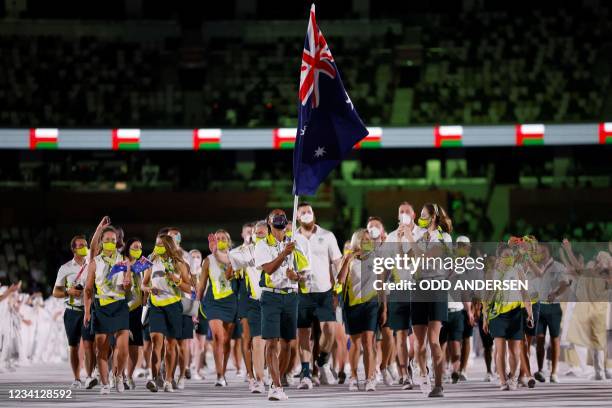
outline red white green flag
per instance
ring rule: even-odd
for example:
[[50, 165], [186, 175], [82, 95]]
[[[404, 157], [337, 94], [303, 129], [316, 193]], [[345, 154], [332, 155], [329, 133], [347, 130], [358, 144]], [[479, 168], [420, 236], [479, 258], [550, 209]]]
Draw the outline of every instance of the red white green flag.
[[137, 150], [139, 149], [141, 130], [139, 129], [128, 129], [121, 128], [117, 129], [112, 129], [112, 146], [113, 150]]
[[516, 146], [525, 146], [544, 145], [545, 125], [541, 124], [517, 124], [516, 127]]
[[607, 122], [605, 123], [600, 123], [599, 126], [599, 143], [602, 144], [612, 144], [612, 122]]
[[58, 140], [59, 130], [55, 128], [31, 128], [29, 141], [30, 149], [58, 149]]
[[434, 144], [436, 148], [444, 147], [442, 148], [451, 147], [462, 147], [463, 126], [436, 126], [434, 129]]
[[194, 150], [213, 150], [221, 148], [221, 142], [222, 130], [210, 128], [211, 129], [194, 129], [193, 134], [193, 146]]

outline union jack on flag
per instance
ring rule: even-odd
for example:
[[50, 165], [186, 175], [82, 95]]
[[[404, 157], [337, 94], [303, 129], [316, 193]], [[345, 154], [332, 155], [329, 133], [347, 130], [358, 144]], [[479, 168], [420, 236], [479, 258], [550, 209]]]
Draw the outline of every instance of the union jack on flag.
[[368, 132], [343, 85], [339, 71], [326, 40], [317, 24], [315, 16], [315, 6], [313, 3], [310, 12], [300, 71], [298, 114], [298, 125], [293, 162], [294, 182], [293, 195], [313, 195], [320, 184], [327, 176], [349, 153], [355, 144], [367, 136]]
[[314, 5], [313, 3], [310, 13], [309, 21], [302, 58], [300, 81], [299, 97], [302, 105], [306, 104], [310, 95], [314, 92], [312, 99], [312, 106], [316, 108], [319, 104], [319, 74], [322, 73], [333, 79], [336, 77], [336, 69], [333, 57], [326, 41], [316, 22]]

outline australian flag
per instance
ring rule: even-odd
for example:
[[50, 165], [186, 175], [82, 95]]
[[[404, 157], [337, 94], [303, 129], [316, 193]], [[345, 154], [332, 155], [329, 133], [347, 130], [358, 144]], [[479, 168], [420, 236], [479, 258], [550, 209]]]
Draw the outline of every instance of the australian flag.
[[354, 145], [369, 134], [342, 83], [339, 72], [327, 43], [317, 25], [315, 15], [315, 5], [313, 4], [310, 11], [309, 23], [302, 56], [299, 93], [298, 126], [294, 154], [294, 195], [314, 195], [319, 185], [352, 149]]

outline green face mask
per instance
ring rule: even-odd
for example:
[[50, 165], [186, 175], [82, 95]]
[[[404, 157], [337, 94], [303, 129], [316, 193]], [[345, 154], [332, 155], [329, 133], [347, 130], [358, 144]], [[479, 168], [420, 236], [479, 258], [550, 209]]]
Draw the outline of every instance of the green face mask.
[[365, 253], [370, 252], [374, 250], [374, 243], [371, 241], [367, 242], [363, 242], [361, 245], [361, 251]]
[[154, 253], [158, 255], [164, 255], [166, 252], [166, 248], [164, 246], [160, 246], [156, 245], [154, 248]]
[[82, 257], [87, 256], [88, 252], [88, 248], [86, 247], [80, 247], [75, 250], [76, 255], [77, 255]]
[[501, 260], [502, 264], [508, 267], [512, 267], [514, 264], [514, 257], [512, 256], [507, 256], [505, 257], [501, 257]]
[[105, 251], [115, 251], [116, 249], [116, 243], [114, 242], [105, 242], [102, 244], [104, 252]]
[[225, 251], [223, 250], [227, 250], [229, 246], [228, 242], [224, 241], [218, 241], [217, 246], [218, 250]]
[[420, 218], [419, 218], [417, 222], [419, 227], [424, 228], [425, 228], [429, 227], [430, 223], [430, 219]]
[[138, 259], [140, 258], [142, 254], [142, 250], [138, 250], [130, 249], [130, 256], [134, 258], [134, 259]]

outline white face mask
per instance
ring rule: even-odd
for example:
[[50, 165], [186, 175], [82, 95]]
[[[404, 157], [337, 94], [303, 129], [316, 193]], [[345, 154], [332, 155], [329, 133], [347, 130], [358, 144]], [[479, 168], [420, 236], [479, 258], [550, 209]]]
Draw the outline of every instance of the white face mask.
[[408, 214], [407, 213], [403, 213], [401, 214], [400, 215], [400, 223], [406, 225], [411, 225], [413, 221], [412, 217]]
[[308, 212], [301, 215], [300, 218], [301, 223], [307, 224], [311, 223], [314, 219], [314, 217], [313, 213], [309, 212]]
[[367, 229], [370, 235], [373, 239], [377, 239], [379, 238], [381, 234], [381, 230], [377, 227], [372, 227]]

